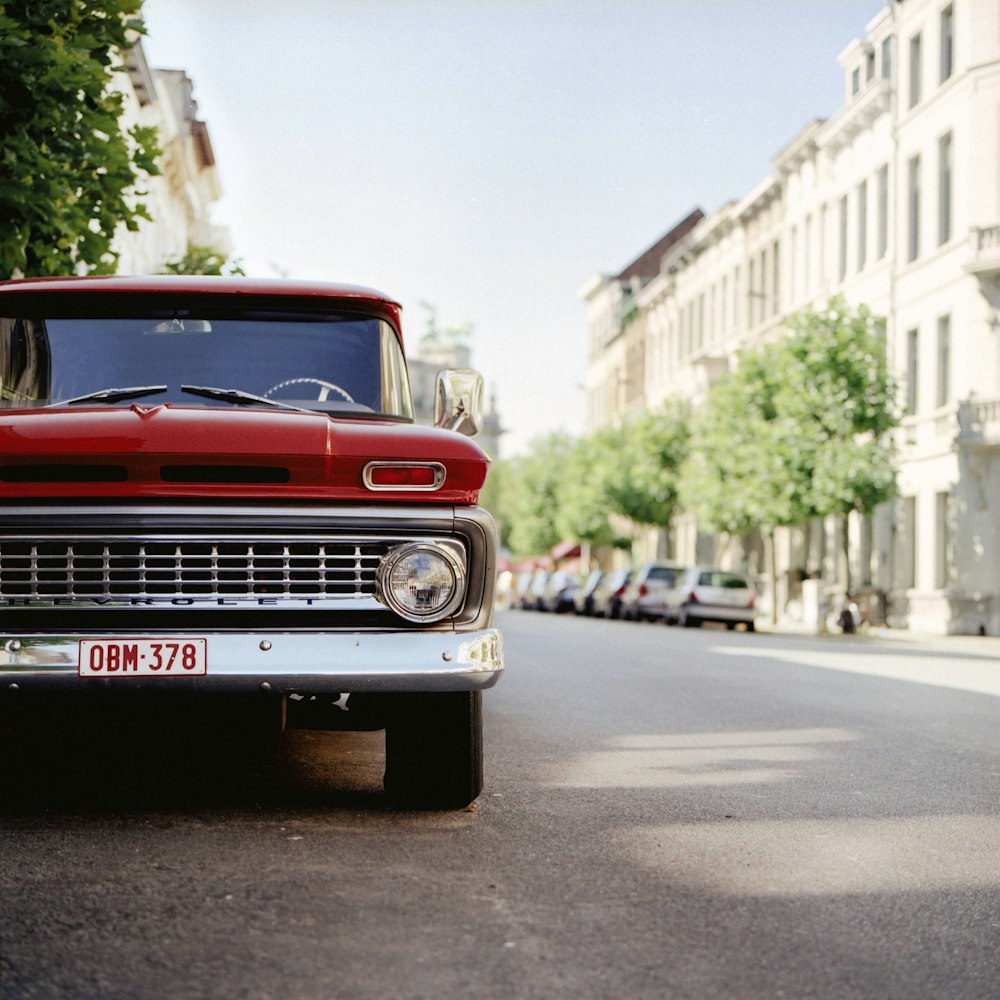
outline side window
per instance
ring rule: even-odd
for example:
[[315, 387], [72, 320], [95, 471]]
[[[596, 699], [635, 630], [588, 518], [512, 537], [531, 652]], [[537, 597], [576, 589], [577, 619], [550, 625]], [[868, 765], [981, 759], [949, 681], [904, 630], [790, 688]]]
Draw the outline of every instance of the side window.
[[44, 395], [49, 376], [49, 369], [47, 341], [43, 326], [30, 320], [18, 318], [0, 318], [0, 402], [7, 401], [18, 403], [37, 399]]
[[394, 332], [388, 323], [380, 322], [380, 345], [382, 376], [382, 412], [413, 418], [412, 401], [406, 366], [400, 347]]

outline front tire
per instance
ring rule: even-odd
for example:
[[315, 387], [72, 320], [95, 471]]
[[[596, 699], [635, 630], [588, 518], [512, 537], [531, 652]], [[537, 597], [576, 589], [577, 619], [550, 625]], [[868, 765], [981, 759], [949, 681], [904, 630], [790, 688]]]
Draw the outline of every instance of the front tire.
[[402, 695], [395, 699], [386, 728], [386, 766], [384, 786], [393, 804], [416, 809], [461, 809], [472, 803], [482, 791], [483, 781], [482, 697], [480, 691], [470, 692], [448, 692]]

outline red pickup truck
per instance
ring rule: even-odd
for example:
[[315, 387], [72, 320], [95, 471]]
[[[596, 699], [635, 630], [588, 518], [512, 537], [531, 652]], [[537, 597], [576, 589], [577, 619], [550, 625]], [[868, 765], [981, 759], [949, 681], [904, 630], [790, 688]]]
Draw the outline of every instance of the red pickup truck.
[[415, 425], [397, 304], [377, 291], [351, 286], [246, 279], [93, 277], [0, 282], [0, 692], [7, 711], [87, 699], [139, 699], [170, 711], [179, 699], [228, 716], [242, 711], [275, 727], [386, 730], [385, 788], [392, 801], [416, 808], [458, 808], [473, 802], [482, 788], [482, 695], [503, 672], [502, 640], [492, 621], [497, 546], [494, 522], [478, 503], [489, 459], [468, 437], [482, 417], [482, 379], [465, 369], [440, 374], [434, 428]]

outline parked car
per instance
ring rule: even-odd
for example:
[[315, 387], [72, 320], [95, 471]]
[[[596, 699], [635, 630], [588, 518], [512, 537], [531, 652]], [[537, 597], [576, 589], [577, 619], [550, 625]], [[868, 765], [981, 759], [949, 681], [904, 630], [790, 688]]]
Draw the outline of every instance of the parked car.
[[666, 595], [674, 586], [684, 571], [683, 567], [674, 564], [662, 562], [645, 563], [632, 577], [622, 597], [621, 608], [621, 617], [630, 620], [644, 620], [653, 621], [664, 617], [666, 610]]
[[697, 566], [687, 570], [667, 596], [666, 623], [692, 627], [696, 627], [707, 621], [721, 622], [731, 629], [742, 623], [747, 631], [754, 631], [756, 595], [745, 575], [711, 567]]
[[621, 613], [621, 601], [630, 578], [631, 574], [629, 570], [618, 570], [605, 573], [592, 593], [593, 614], [598, 617], [619, 618]]
[[538, 602], [538, 609], [544, 611], [558, 613], [572, 612], [575, 607], [575, 598], [580, 585], [579, 578], [570, 573], [560, 572], [554, 572], [548, 576]]
[[534, 577], [534, 571], [529, 570], [518, 573], [514, 583], [511, 604], [511, 608], [524, 608], [530, 597], [531, 588]]
[[522, 608], [541, 611], [543, 594], [551, 573], [549, 570], [539, 569], [534, 572], [522, 602]]
[[600, 570], [593, 570], [576, 593], [575, 612], [581, 615], [590, 616], [594, 615], [594, 594], [605, 574]]

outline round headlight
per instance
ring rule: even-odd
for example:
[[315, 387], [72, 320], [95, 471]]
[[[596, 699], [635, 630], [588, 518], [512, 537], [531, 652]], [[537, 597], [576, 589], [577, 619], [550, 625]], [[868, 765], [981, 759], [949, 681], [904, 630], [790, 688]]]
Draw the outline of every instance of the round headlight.
[[458, 556], [445, 546], [423, 543], [411, 543], [395, 549], [384, 559], [378, 574], [379, 593], [382, 599], [394, 612], [411, 621], [428, 622], [444, 618], [458, 607], [464, 597], [464, 568]]

